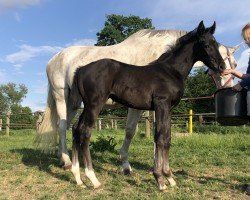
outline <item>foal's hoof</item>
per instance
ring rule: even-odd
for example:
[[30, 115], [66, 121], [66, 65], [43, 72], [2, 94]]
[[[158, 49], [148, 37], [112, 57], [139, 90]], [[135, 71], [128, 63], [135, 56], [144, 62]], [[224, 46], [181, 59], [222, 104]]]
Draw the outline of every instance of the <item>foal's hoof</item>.
[[76, 184], [82, 188], [86, 188], [87, 186], [85, 184], [84, 185], [82, 181], [78, 181], [80, 182], [76, 182], [78, 183]]
[[132, 176], [131, 171], [130, 169], [129, 169], [124, 169], [123, 171], [124, 175], [130, 176], [131, 174]]
[[159, 185], [159, 190], [162, 191], [166, 190], [167, 188], [167, 187], [164, 183], [163, 185]]
[[176, 181], [171, 177], [172, 178], [167, 178], [168, 181], [171, 187], [175, 187], [176, 185]]
[[98, 189], [101, 188], [101, 183], [99, 183], [101, 182], [97, 183], [94, 185], [94, 189]]

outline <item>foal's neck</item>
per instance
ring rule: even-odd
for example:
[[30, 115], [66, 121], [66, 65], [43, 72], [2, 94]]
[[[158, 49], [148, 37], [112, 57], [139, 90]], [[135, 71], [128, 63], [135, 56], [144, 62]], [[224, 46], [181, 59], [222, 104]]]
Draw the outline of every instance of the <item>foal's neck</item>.
[[175, 49], [171, 52], [170, 53], [165, 55], [165, 59], [163, 58], [161, 62], [161, 63], [164, 67], [170, 68], [173, 70], [177, 71], [183, 78], [185, 80], [189, 74], [195, 62], [196, 62], [193, 55], [193, 48], [194, 44], [193, 43], [189, 43], [179, 48]]

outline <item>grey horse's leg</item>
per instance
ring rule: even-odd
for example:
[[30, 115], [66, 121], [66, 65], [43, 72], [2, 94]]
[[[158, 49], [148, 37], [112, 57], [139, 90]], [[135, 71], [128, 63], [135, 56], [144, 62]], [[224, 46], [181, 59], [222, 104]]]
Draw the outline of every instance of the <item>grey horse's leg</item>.
[[142, 112], [141, 110], [137, 110], [135, 109], [129, 108], [128, 112], [126, 128], [126, 133], [122, 146], [120, 150], [120, 157], [122, 162], [122, 166], [124, 174], [131, 174], [129, 173], [133, 170], [132, 169], [128, 161], [128, 152], [131, 141], [134, 136], [137, 124]]
[[67, 99], [64, 97], [67, 97], [67, 92], [64, 90], [60, 90], [58, 91], [53, 93], [56, 103], [56, 107], [59, 119], [58, 122], [59, 141], [59, 147], [58, 154], [60, 158], [62, 163], [66, 169], [70, 168], [72, 164], [71, 162], [67, 148], [66, 142], [66, 138], [67, 120], [67, 103], [65, 99]]

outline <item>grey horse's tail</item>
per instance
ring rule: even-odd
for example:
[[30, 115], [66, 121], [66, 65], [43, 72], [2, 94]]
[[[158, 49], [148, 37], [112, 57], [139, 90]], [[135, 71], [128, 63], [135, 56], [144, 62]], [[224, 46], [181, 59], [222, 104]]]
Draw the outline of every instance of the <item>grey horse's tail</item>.
[[50, 153], [55, 152], [56, 147], [57, 143], [57, 127], [58, 117], [56, 108], [56, 104], [52, 94], [52, 89], [50, 84], [49, 83], [48, 91], [47, 104], [45, 112], [44, 111], [42, 121], [38, 122], [37, 132], [34, 143], [36, 147], [40, 149], [44, 152], [46, 153]]

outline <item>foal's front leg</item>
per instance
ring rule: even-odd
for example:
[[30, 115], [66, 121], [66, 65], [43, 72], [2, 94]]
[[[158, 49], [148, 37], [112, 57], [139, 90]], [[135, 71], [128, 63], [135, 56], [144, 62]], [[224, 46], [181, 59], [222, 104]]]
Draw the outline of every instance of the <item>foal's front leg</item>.
[[167, 188], [165, 184], [164, 178], [164, 174], [167, 178], [171, 185], [175, 184], [173, 179], [171, 171], [169, 167], [168, 158], [168, 153], [170, 146], [170, 141], [171, 137], [170, 132], [170, 122], [171, 118], [170, 109], [170, 104], [168, 104], [167, 100], [161, 99], [159, 100], [155, 100], [156, 122], [156, 132], [154, 138], [155, 143], [154, 162], [154, 171], [153, 173], [156, 180], [158, 184], [160, 190], [164, 190]]
[[169, 152], [171, 144], [171, 113], [169, 113], [167, 119], [169, 121], [166, 121], [167, 127], [167, 131], [165, 135], [164, 136], [164, 141], [163, 158], [163, 173], [166, 177], [171, 187], [176, 186], [176, 183], [172, 176], [173, 176], [172, 172], [169, 165]]

